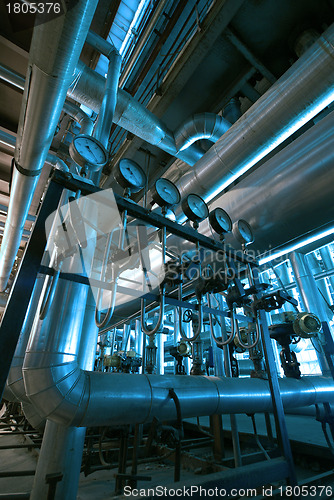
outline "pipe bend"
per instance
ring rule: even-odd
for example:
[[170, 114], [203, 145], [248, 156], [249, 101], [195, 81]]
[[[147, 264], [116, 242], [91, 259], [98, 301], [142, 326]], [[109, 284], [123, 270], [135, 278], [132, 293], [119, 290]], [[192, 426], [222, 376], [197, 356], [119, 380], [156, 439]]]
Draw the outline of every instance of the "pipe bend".
[[193, 143], [201, 139], [206, 139], [215, 142], [231, 127], [231, 123], [221, 116], [213, 113], [200, 113], [193, 115], [182, 124], [174, 133], [176, 146], [178, 151], [181, 151], [188, 148]]

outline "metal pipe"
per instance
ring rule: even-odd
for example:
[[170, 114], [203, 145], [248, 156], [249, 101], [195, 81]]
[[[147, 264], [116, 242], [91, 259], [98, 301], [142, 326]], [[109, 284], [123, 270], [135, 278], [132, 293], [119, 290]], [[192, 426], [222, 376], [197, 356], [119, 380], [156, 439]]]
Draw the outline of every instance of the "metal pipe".
[[178, 151], [181, 151], [188, 148], [192, 144], [197, 141], [202, 139], [206, 139], [214, 143], [231, 127], [231, 123], [221, 116], [213, 113], [200, 113], [192, 116], [184, 122], [182, 124], [174, 133], [176, 146]]
[[98, 0], [79, 0], [77, 4], [63, 15], [35, 27], [31, 44], [28, 67], [15, 151], [15, 167], [13, 172], [12, 187], [6, 224], [0, 252], [0, 290], [5, 290], [8, 280], [20, 242], [24, 224], [41, 171], [51, 144], [61, 111], [66, 97], [66, 93], [71, 81], [75, 66], [79, 58]]
[[149, 37], [153, 32], [156, 24], [160, 16], [164, 10], [167, 0], [161, 0], [157, 6], [151, 18], [148, 23], [144, 29], [131, 54], [130, 58], [127, 62], [122, 72], [120, 80], [120, 86], [123, 87], [126, 81], [126, 80], [137, 61]]
[[[334, 147], [334, 138], [331, 132], [334, 125], [334, 112], [333, 111], [314, 126], [276, 155], [250, 174], [229, 191], [210, 204], [210, 210], [220, 206], [224, 208], [233, 220], [246, 219], [251, 225], [256, 239], [248, 251], [257, 257], [265, 252], [272, 252], [276, 247], [288, 246], [304, 235], [311, 236], [312, 232], [325, 228], [329, 224], [333, 225], [334, 215], [333, 195], [331, 187], [334, 181], [334, 170], [332, 166], [332, 155]], [[208, 221], [203, 221], [200, 228], [201, 233], [212, 236]], [[225, 241], [234, 247], [238, 244], [232, 235], [226, 235]]]
[[[334, 95], [332, 82], [334, 74], [334, 23], [323, 34], [311, 48], [304, 53], [295, 64], [254, 104], [195, 165], [188, 174], [181, 179], [178, 186], [183, 196], [191, 192], [195, 192], [205, 197], [207, 202], [212, 199], [293, 133], [333, 101]], [[168, 170], [166, 175], [168, 179]]]
[[80, 128], [80, 133], [83, 134], [91, 135], [94, 127], [94, 123], [92, 119], [79, 107], [68, 101], [65, 101], [63, 108], [63, 111], [70, 116], [79, 124]]
[[108, 69], [103, 98], [99, 112], [98, 119], [94, 133], [95, 137], [100, 140], [104, 147], [108, 150], [108, 145], [111, 127], [113, 122], [117, 99], [117, 95], [122, 59], [119, 53], [114, 46], [98, 35], [90, 31], [87, 36], [86, 41], [88, 43], [109, 59]]
[[[178, 153], [173, 134], [163, 123], [141, 104], [123, 89], [119, 88], [117, 94], [117, 101], [113, 122], [147, 142], [160, 148], [170, 154], [178, 157], [182, 159], [190, 165], [193, 165], [203, 154], [203, 150], [194, 144], [186, 150]], [[67, 95], [98, 113], [103, 99], [105, 83], [105, 78], [86, 66], [80, 61], [79, 61], [71, 84]]]
[[[65, 101], [63, 108], [63, 111], [69, 115], [78, 122], [81, 128], [81, 133], [91, 135], [94, 125], [94, 124], [90, 117], [79, 107], [69, 101]], [[4, 65], [0, 65], [0, 78], [15, 86], [21, 90], [24, 90], [25, 82], [24, 76], [7, 67]]]
[[19, 401], [29, 403], [29, 400], [26, 395], [23, 378], [22, 369], [25, 353], [32, 327], [35, 315], [39, 305], [41, 294], [45, 281], [45, 277], [42, 276], [38, 276], [35, 285], [26, 314], [20, 335], [14, 355], [8, 377], [6, 385]]
[[[295, 278], [296, 284], [304, 307], [308, 312], [312, 312], [317, 315], [318, 315], [321, 321], [327, 321], [327, 315], [315, 282], [314, 278], [306, 261], [306, 257], [300, 253], [294, 252], [289, 256]], [[327, 375], [329, 371], [328, 363], [324, 354], [324, 341], [319, 335], [313, 339], [318, 360], [322, 373]]]
[[[150, 422], [154, 416], [163, 420], [176, 419], [175, 406], [168, 401], [168, 391], [172, 386], [179, 398], [184, 418], [219, 413], [237, 413], [267, 411], [271, 409], [271, 401], [268, 382], [260, 379], [221, 379], [213, 377], [191, 377], [119, 374], [115, 373], [91, 372], [81, 369], [77, 361], [78, 338], [80, 314], [73, 315], [69, 312], [79, 307], [83, 286], [76, 283], [68, 284], [65, 280], [62, 288], [61, 279], [58, 286], [60, 295], [54, 299], [64, 301], [64, 287], [75, 287], [70, 310], [66, 315], [59, 315], [59, 308], [54, 308], [43, 323], [43, 328], [38, 324], [28, 346], [23, 371], [27, 394], [39, 414], [46, 416], [53, 421], [66, 426], [93, 426]], [[300, 380], [284, 379], [280, 381], [283, 402], [286, 407], [305, 406], [325, 401], [334, 402], [333, 380], [319, 377], [304, 377]], [[48, 341], [45, 343], [45, 331], [49, 333]]]

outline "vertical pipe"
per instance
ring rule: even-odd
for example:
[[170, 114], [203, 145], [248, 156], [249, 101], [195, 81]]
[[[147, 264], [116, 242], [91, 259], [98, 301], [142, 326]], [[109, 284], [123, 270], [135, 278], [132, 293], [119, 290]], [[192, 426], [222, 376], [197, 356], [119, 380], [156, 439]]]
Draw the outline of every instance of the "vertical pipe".
[[158, 333], [156, 337], [157, 353], [157, 368], [156, 373], [162, 375], [164, 374], [164, 340], [163, 335], [162, 333]]
[[[242, 467], [242, 459], [240, 445], [236, 415], [232, 414], [231, 413], [230, 418], [231, 431], [234, 459], [235, 467]], [[232, 378], [232, 373], [230, 357], [229, 352], [229, 348], [228, 344], [223, 346], [224, 362], [224, 368], [226, 377]], [[227, 337], [226, 330], [226, 325], [225, 320], [226, 319], [222, 318], [222, 333], [224, 341]], [[220, 305], [222, 308], [222, 301], [220, 298]]]
[[[135, 325], [135, 350], [138, 355], [143, 359], [143, 332], [141, 328], [141, 324], [140, 320], [136, 320]], [[143, 373], [143, 370], [142, 365], [139, 369], [139, 373]]]
[[[70, 358], [77, 356], [78, 365], [82, 369], [93, 369], [98, 331], [95, 324], [95, 301], [90, 288], [83, 284], [59, 280], [56, 289], [52, 306], [44, 320], [40, 320], [37, 314], [35, 318], [32, 337], [27, 350], [30, 355], [34, 350], [35, 343], [34, 333], [39, 330], [45, 331], [46, 342], [52, 343], [55, 338], [60, 352], [68, 352]], [[57, 483], [55, 500], [76, 500], [86, 428], [82, 427], [66, 427], [60, 424], [48, 420], [46, 426], [30, 499], [39, 500], [47, 497], [48, 492], [47, 477], [51, 474], [58, 474], [62, 479]], [[89, 274], [95, 249], [94, 232], [91, 228], [86, 238], [88, 243], [84, 257], [86, 270]], [[70, 272], [81, 273], [81, 259], [74, 255], [68, 268]], [[48, 354], [50, 358], [50, 364], [58, 365], [59, 359], [52, 349]], [[90, 213], [90, 217], [94, 219], [94, 213]], [[91, 210], [91, 205], [88, 203], [87, 207]], [[85, 204], [83, 208], [85, 213]]]
[[[331, 321], [333, 317], [333, 313], [330, 310], [325, 301], [326, 300], [328, 304], [332, 304], [332, 300], [327, 283], [325, 278], [316, 280], [316, 285], [318, 289], [321, 296], [320, 300], [323, 301], [324, 306], [324, 310], [326, 313], [327, 321]], [[323, 270], [318, 259], [316, 257], [314, 253], [311, 253], [306, 256], [307, 261], [309, 265], [311, 271], [313, 275], [322, 272]]]
[[[327, 315], [321, 300], [322, 300], [318, 291], [315, 280], [307, 263], [305, 255], [293, 251], [289, 256], [298, 289], [300, 295], [306, 311], [318, 315], [321, 321], [327, 321]], [[317, 356], [321, 371], [325, 375], [329, 375], [329, 368], [323, 350], [323, 343], [321, 338], [314, 338], [313, 342], [315, 347]]]

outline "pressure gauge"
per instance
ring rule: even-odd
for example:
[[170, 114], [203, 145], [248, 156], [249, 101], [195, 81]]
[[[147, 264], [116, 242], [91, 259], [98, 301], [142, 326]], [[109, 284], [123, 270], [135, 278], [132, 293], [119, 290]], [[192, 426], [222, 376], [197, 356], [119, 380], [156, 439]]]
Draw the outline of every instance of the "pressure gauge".
[[91, 136], [83, 134], [78, 134], [80, 135], [75, 136], [69, 147], [69, 152], [71, 157], [79, 166], [84, 167], [88, 167], [92, 171], [98, 171], [107, 163], [108, 159], [108, 154], [106, 150], [100, 142], [95, 138]]
[[218, 207], [216, 208], [210, 212], [209, 217], [209, 221], [212, 228], [215, 231], [219, 234], [222, 234], [231, 232], [232, 228], [232, 222], [229, 216], [222, 208]]
[[130, 191], [134, 193], [138, 192], [145, 186], [146, 182], [146, 176], [143, 170], [137, 163], [132, 160], [124, 158], [125, 159], [120, 160], [115, 170], [114, 175], [117, 182], [125, 189], [130, 189]]
[[253, 232], [251, 227], [248, 222], [242, 219], [236, 221], [233, 225], [232, 231], [235, 238], [241, 243], [245, 245], [247, 245], [253, 242], [254, 241]]
[[179, 203], [181, 199], [181, 196], [179, 191], [175, 184], [168, 180], [169, 179], [159, 178], [155, 183], [154, 187], [152, 191], [153, 201], [162, 207], [171, 207]]
[[207, 218], [209, 214], [208, 206], [203, 199], [199, 196], [195, 194], [189, 194], [182, 202], [182, 209], [184, 213], [188, 219], [194, 222], [200, 222]]

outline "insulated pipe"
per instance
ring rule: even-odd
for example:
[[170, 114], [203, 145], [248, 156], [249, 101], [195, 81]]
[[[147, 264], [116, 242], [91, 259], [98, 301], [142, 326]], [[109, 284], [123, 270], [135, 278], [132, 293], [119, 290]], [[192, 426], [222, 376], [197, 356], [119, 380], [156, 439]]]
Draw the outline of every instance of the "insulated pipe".
[[[65, 101], [63, 108], [63, 111], [74, 119], [80, 125], [82, 134], [92, 135], [91, 134], [93, 130], [94, 123], [90, 117], [79, 107], [69, 101]], [[25, 78], [18, 73], [3, 65], [0, 65], [0, 79], [2, 79], [22, 90], [24, 90], [25, 82]]]
[[32, 327], [34, 319], [40, 300], [41, 293], [45, 282], [45, 277], [40, 275], [37, 278], [23, 324], [10, 369], [6, 385], [20, 402], [25, 402], [29, 403], [29, 400], [26, 395], [22, 373], [22, 369], [25, 353]]
[[[255, 239], [253, 244], [249, 246], [249, 252], [257, 257], [261, 254], [286, 244], [288, 245], [296, 239], [304, 235], [310, 236], [311, 232], [333, 224], [334, 218], [333, 189], [334, 175], [333, 163], [334, 137], [332, 132], [334, 125], [334, 111], [333, 111], [276, 155], [242, 180], [233, 188], [210, 204], [210, 210], [220, 206], [229, 214], [233, 222], [242, 219], [247, 220], [252, 227]], [[213, 236], [207, 220], [200, 225], [200, 232], [208, 236]], [[226, 235], [225, 241], [235, 246], [236, 242], [232, 235]]]
[[98, 138], [106, 149], [108, 149], [108, 145], [110, 133], [113, 122], [117, 99], [118, 84], [121, 67], [122, 59], [119, 53], [115, 49], [109, 56], [109, 61], [107, 77], [105, 87], [105, 91], [101, 106], [95, 131], [94, 132], [94, 136]]
[[97, 4], [97, 0], [79, 0], [66, 14], [51, 20], [34, 28], [29, 58], [29, 62], [18, 130], [15, 153], [15, 167], [13, 172], [12, 187], [6, 224], [0, 252], [0, 290], [5, 290], [8, 280], [20, 242], [24, 224], [41, 171], [50, 147], [76, 64], [78, 60]]
[[202, 139], [206, 139], [214, 143], [231, 127], [231, 123], [221, 116], [213, 113], [200, 113], [194, 115], [184, 122], [174, 133], [176, 146], [178, 151], [181, 151], [188, 148], [192, 144], [197, 141]]
[[113, 122], [117, 99], [117, 95], [122, 59], [119, 53], [114, 46], [98, 35], [90, 31], [87, 36], [86, 42], [92, 46], [102, 54], [107, 57], [109, 61], [107, 77], [105, 83], [104, 95], [99, 112], [98, 119], [94, 133], [94, 135], [108, 151], [108, 145], [111, 128]]
[[65, 101], [63, 108], [63, 111], [70, 116], [79, 124], [80, 128], [80, 133], [82, 134], [91, 135], [94, 127], [94, 123], [92, 119], [79, 107], [69, 101]]
[[[186, 150], [181, 152], [177, 152], [174, 137], [172, 133], [163, 123], [141, 104], [123, 89], [119, 88], [117, 94], [117, 102], [113, 121], [116, 124], [140, 138], [151, 144], [156, 146], [170, 154], [180, 158], [190, 165], [193, 165], [203, 154], [203, 150], [194, 144]], [[79, 61], [74, 76], [72, 83], [68, 92], [68, 96], [98, 113], [104, 96], [105, 78]]]
[[[334, 23], [319, 38], [315, 44], [303, 54], [300, 58], [210, 149], [180, 181], [178, 187], [183, 197], [192, 192], [205, 197], [206, 201], [210, 201], [219, 193], [297, 130], [333, 101], [334, 95], [333, 87], [334, 71]], [[166, 175], [168, 179], [168, 170]]]

